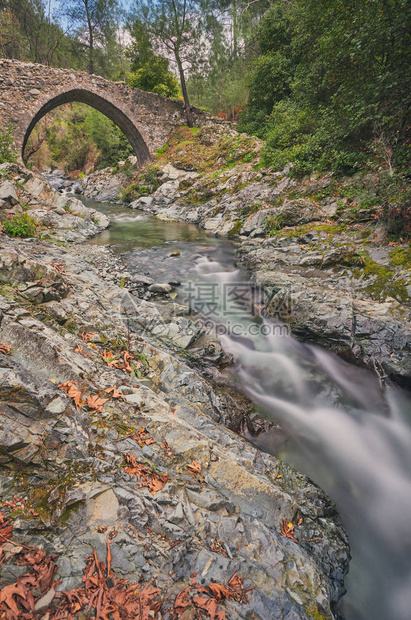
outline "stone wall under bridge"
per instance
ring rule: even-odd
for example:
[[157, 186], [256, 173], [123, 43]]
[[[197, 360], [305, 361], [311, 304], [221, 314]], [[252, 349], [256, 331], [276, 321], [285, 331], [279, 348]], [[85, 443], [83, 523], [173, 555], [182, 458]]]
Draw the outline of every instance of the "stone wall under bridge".
[[[64, 69], [57, 69], [42, 65], [0, 58], [0, 125], [4, 130], [11, 125], [14, 129], [14, 140], [21, 162], [24, 158], [24, 149], [31, 132], [38, 121], [46, 114], [59, 105], [75, 101], [87, 104], [100, 111], [113, 121], [123, 132], [128, 139], [141, 166], [150, 160], [152, 154], [166, 142], [168, 136], [174, 127], [186, 124], [183, 103], [127, 86], [124, 82], [112, 82], [95, 75]], [[196, 126], [206, 126], [220, 121], [193, 107], [193, 117]]]

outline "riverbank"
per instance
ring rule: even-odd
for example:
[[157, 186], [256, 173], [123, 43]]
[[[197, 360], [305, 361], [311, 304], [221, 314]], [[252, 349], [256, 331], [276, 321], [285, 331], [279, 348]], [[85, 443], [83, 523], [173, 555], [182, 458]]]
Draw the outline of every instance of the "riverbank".
[[[409, 302], [411, 290], [411, 261], [409, 244], [402, 242], [395, 223], [387, 224], [382, 217], [383, 210], [376, 193], [376, 180], [371, 174], [339, 179], [332, 175], [295, 179], [289, 166], [280, 172], [259, 168], [257, 164], [262, 143], [256, 138], [240, 135], [231, 129], [218, 127], [199, 130], [180, 129], [159, 152], [154, 164], [142, 172], [136, 172], [131, 162], [123, 162], [118, 169], [102, 171], [84, 181], [83, 189], [87, 195], [104, 199], [104, 182], [109, 189], [121, 178], [121, 189], [117, 189], [117, 199], [125, 200], [133, 207], [153, 214], [162, 219], [191, 222], [216, 235], [227, 235], [240, 241], [238, 260], [251, 272], [254, 285], [269, 288], [274, 294], [268, 313], [275, 317], [281, 305], [281, 320], [290, 325], [293, 334], [301, 340], [326, 347], [349, 361], [365, 366], [378, 373], [382, 381], [392, 381], [407, 389], [411, 388], [411, 318]], [[290, 305], [284, 309], [283, 298], [290, 298]]]
[[[103, 569], [116, 588], [123, 577], [139, 585], [133, 596], [145, 608], [164, 618], [201, 609], [231, 618], [277, 618], [279, 608], [289, 618], [335, 618], [336, 603], [344, 591], [343, 576], [348, 566], [348, 544], [334, 507], [320, 490], [282, 461], [263, 453], [216, 421], [234, 405], [224, 390], [211, 383], [172, 352], [168, 343], [146, 328], [152, 317], [160, 315], [176, 338], [173, 346], [182, 351], [185, 343], [177, 341], [190, 320], [186, 308], [159, 300], [142, 301], [137, 294], [138, 273], [131, 294], [125, 284], [134, 279], [108, 247], [78, 244], [106, 227], [109, 220], [70, 197], [56, 195], [44, 180], [16, 166], [1, 167], [2, 221], [27, 213], [36, 223], [37, 238], [19, 239], [0, 234], [0, 300], [1, 386], [0, 429], [2, 513], [11, 523], [4, 538], [1, 573], [2, 586], [8, 585], [17, 609], [26, 596], [42, 614], [59, 606], [64, 610], [73, 609], [74, 600], [83, 600], [85, 587], [94, 592], [88, 580], [95, 570], [101, 605], [109, 605], [110, 585], [98, 579]], [[26, 558], [37, 554], [40, 573], [47, 566], [48, 579], [26, 578], [30, 563]], [[94, 564], [85, 565], [95, 549]], [[25, 596], [12, 594], [20, 587]]]

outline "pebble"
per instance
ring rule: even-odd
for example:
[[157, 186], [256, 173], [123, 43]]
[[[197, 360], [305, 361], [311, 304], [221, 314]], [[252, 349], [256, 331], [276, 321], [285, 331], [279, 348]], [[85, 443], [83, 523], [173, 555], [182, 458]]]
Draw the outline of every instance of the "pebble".
[[148, 290], [153, 293], [162, 294], [166, 294], [172, 292], [173, 288], [170, 284], [166, 283], [154, 283], [148, 287]]

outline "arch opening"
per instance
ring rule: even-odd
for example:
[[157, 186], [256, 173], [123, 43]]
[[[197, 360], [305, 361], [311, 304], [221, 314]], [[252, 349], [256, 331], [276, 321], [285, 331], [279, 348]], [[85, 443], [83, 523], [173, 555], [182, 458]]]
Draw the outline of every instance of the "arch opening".
[[150, 155], [148, 147], [140, 133], [134, 124], [127, 115], [109, 101], [90, 91], [82, 89], [74, 89], [60, 94], [46, 102], [34, 116], [29, 125], [25, 133], [22, 145], [21, 157], [25, 162], [25, 149], [30, 136], [33, 130], [37, 124], [43, 117], [56, 108], [64, 104], [77, 102], [85, 104], [93, 108], [111, 120], [123, 132], [130, 144], [137, 158], [140, 167], [150, 160]]

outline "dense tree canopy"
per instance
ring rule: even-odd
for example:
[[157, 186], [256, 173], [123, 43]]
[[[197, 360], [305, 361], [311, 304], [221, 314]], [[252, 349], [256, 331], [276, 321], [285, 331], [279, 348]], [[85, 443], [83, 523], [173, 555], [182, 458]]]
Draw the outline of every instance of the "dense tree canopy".
[[201, 51], [205, 46], [205, 41], [208, 31], [208, 27], [212, 13], [212, 2], [207, 2], [203, 0], [158, 0], [154, 2], [150, 0], [135, 0], [133, 13], [136, 20], [143, 28], [149, 37], [152, 44], [174, 61], [178, 72], [188, 125], [193, 126], [189, 96], [186, 82], [187, 66], [194, 62], [197, 66], [201, 57]]
[[62, 7], [62, 15], [68, 20], [75, 32], [77, 39], [86, 51], [88, 60], [88, 69], [90, 73], [94, 73], [95, 67], [95, 58], [96, 50], [100, 50], [105, 48], [109, 42], [113, 40], [118, 23], [117, 19], [119, 7], [117, 0], [67, 0]]
[[51, 167], [59, 167], [64, 169], [66, 173], [77, 173], [115, 165], [134, 153], [132, 148], [125, 136], [115, 124], [98, 111], [86, 105], [78, 103], [73, 103], [57, 108], [39, 122], [32, 133], [26, 148], [25, 155], [40, 168]]
[[111, 79], [125, 79], [132, 86], [174, 97], [179, 96], [178, 77], [189, 125], [192, 104], [201, 106], [215, 114], [235, 120], [240, 119], [239, 128], [266, 140], [264, 163], [279, 169], [292, 160], [295, 175], [327, 168], [349, 174], [369, 165], [392, 174], [403, 174], [409, 161], [411, 36], [411, 6], [408, 0], [160, 0], [134, 0], [127, 16], [119, 10], [118, 0], [57, 0], [59, 10], [53, 15], [44, 0], [3, 0], [0, 11], [0, 51], [3, 56], [92, 71]]
[[41, 0], [4, 0], [0, 5], [0, 52], [3, 57], [13, 58], [60, 66], [76, 66], [74, 48], [65, 33], [65, 29], [54, 21]]
[[137, 20], [130, 25], [130, 30], [133, 40], [126, 53], [131, 63], [130, 72], [127, 77], [127, 83], [131, 86], [167, 97], [178, 97], [179, 93], [179, 88], [177, 80], [174, 74], [169, 70], [169, 61], [162, 56], [158, 55], [153, 52], [152, 44], [149, 36], [142, 23]]
[[267, 139], [266, 160], [280, 167], [289, 159], [297, 161], [302, 170], [330, 166], [346, 172], [354, 171], [364, 164], [372, 149], [376, 148], [389, 166], [401, 166], [406, 162], [408, 148], [411, 99], [409, 87], [411, 62], [410, 30], [411, 6], [407, 0], [376, 0], [365, 2], [350, 0], [297, 0], [291, 4], [280, 0], [265, 15], [258, 34], [260, 53], [251, 66], [249, 81], [250, 92], [248, 106], [241, 123], [243, 129]]

